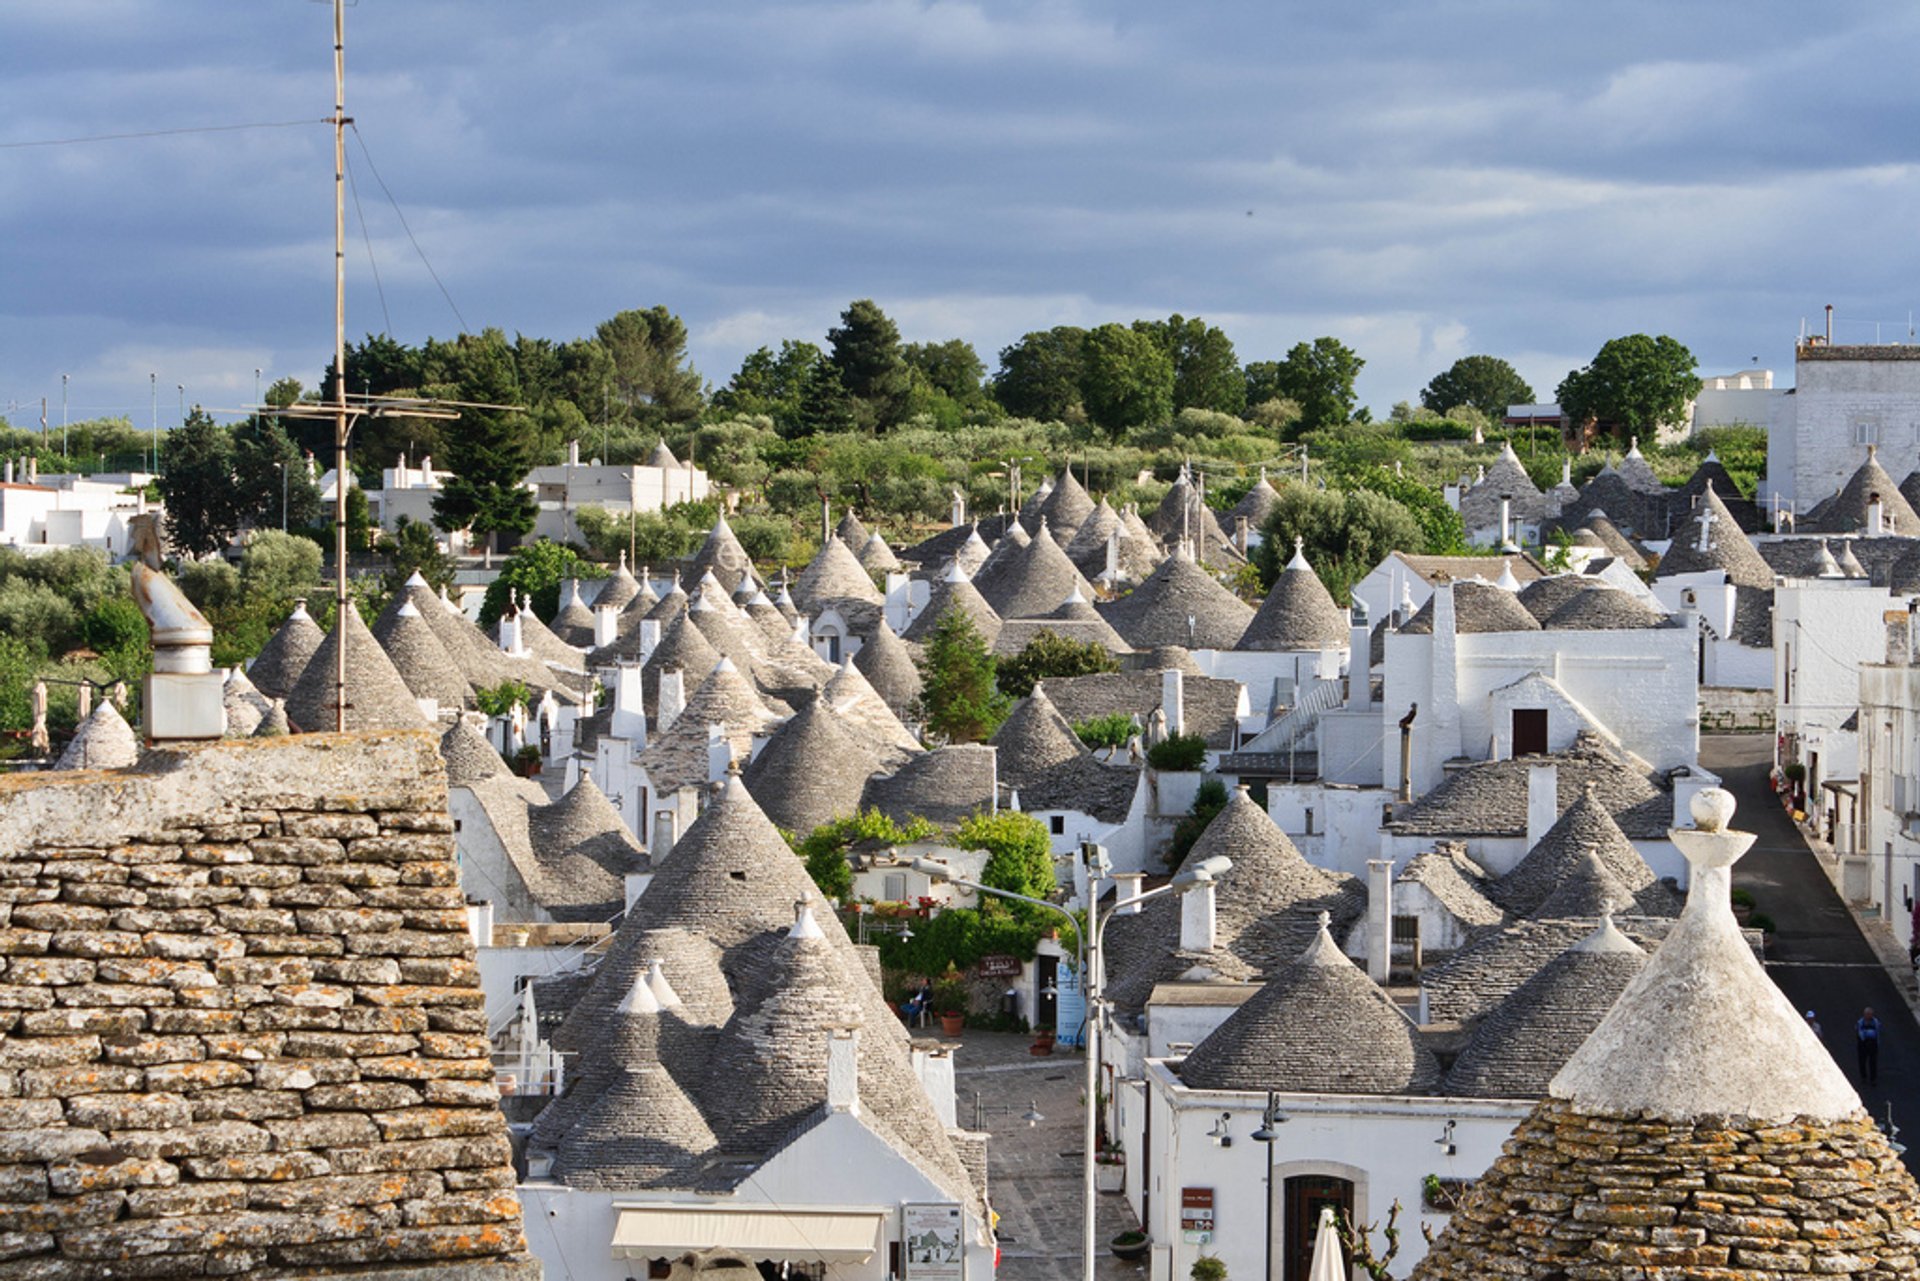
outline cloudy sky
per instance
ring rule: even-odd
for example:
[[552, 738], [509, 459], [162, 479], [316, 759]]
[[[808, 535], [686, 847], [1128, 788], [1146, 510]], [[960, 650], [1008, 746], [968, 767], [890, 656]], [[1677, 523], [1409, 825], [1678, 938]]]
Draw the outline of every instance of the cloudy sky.
[[[1186, 313], [1222, 324], [1245, 360], [1275, 358], [1300, 339], [1333, 333], [1365, 357], [1361, 396], [1381, 414], [1458, 356], [1483, 351], [1511, 359], [1543, 395], [1609, 337], [1638, 330], [1678, 336], [1711, 374], [1760, 363], [1791, 379], [1793, 337], [1831, 301], [1848, 341], [1904, 338], [1915, 282], [1920, 10], [1894, 5], [1517, 3], [1083, 2], [504, 0], [360, 0], [348, 10], [350, 157], [365, 227], [349, 208], [349, 334], [388, 330], [409, 343], [483, 326], [567, 339], [623, 308], [665, 304], [689, 321], [696, 367], [720, 385], [749, 349], [787, 337], [819, 340], [849, 299], [875, 297], [913, 341], [965, 337], [988, 360], [1027, 329]], [[73, 417], [119, 412], [145, 424], [155, 374], [164, 424], [185, 400], [234, 409], [252, 400], [255, 369], [315, 382], [331, 347], [331, 143], [330, 8], [314, 0], [20, 0], [0, 15], [0, 409], [25, 426], [70, 374]], [[52, 146], [17, 145], [97, 135], [278, 122], [291, 126]]]

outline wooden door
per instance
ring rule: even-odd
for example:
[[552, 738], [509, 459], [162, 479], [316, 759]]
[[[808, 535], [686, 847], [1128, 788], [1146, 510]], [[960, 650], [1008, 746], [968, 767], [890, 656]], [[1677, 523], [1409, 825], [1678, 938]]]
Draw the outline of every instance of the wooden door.
[[1307, 1281], [1309, 1274], [1321, 1209], [1329, 1206], [1346, 1222], [1351, 1223], [1353, 1215], [1353, 1183], [1331, 1176], [1306, 1175], [1287, 1178], [1284, 1182], [1283, 1257], [1280, 1281]]
[[1545, 755], [1548, 751], [1548, 715], [1546, 709], [1517, 708], [1512, 711], [1513, 756], [1517, 757], [1531, 755]]

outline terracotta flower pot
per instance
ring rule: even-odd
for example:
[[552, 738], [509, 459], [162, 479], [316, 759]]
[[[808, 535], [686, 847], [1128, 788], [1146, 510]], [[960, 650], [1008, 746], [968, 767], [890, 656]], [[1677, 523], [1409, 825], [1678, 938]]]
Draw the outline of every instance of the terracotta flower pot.
[[939, 1014], [942, 1034], [947, 1037], [952, 1038], [960, 1036], [964, 1025], [964, 1014], [956, 1011], [946, 1011]]

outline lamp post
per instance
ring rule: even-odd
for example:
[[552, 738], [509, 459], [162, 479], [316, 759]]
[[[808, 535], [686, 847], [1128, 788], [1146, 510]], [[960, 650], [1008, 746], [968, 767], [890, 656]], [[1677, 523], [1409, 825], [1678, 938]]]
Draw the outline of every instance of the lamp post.
[[1024, 902], [1064, 917], [1074, 926], [1082, 988], [1086, 1006], [1086, 1059], [1084, 1089], [1086, 1105], [1083, 1150], [1083, 1281], [1095, 1281], [1097, 1192], [1095, 1156], [1099, 1057], [1099, 984], [1100, 943], [1106, 924], [1118, 910], [1167, 895], [1180, 894], [1215, 882], [1233, 867], [1226, 855], [1204, 859], [1175, 876], [1170, 883], [1128, 898], [1119, 898], [1102, 913], [1097, 907], [1097, 878], [1089, 866], [1088, 899], [1096, 906], [1086, 930], [1068, 909], [1048, 901], [965, 880], [944, 863], [924, 858], [911, 859], [910, 868], [931, 878], [984, 894]]
[[282, 513], [281, 532], [285, 533], [287, 529], [288, 497], [288, 490], [287, 463], [283, 460], [274, 464], [280, 475], [282, 482]]
[[1268, 1090], [1260, 1127], [1253, 1132], [1251, 1137], [1266, 1148], [1266, 1164], [1265, 1223], [1263, 1281], [1272, 1281], [1273, 1204], [1274, 1200], [1273, 1175], [1273, 1152], [1278, 1138], [1277, 1125], [1285, 1122], [1289, 1119], [1279, 1112], [1276, 1092]]

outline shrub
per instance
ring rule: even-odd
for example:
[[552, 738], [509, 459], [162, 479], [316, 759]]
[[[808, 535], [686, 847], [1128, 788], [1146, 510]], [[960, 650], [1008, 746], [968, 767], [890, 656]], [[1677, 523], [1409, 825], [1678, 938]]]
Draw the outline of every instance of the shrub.
[[[225, 558], [215, 557], [203, 560], [188, 560], [181, 563], [173, 574], [174, 581], [188, 599], [204, 612], [230, 606], [241, 597], [241, 575]], [[318, 560], [318, 549], [314, 548], [316, 564]]]
[[1095, 642], [1081, 642], [1061, 637], [1050, 631], [1042, 630], [1013, 658], [999, 663], [996, 679], [1002, 692], [1014, 699], [1028, 697], [1036, 683], [1051, 677], [1066, 677], [1118, 671], [1118, 664], [1104, 647]]
[[1197, 734], [1175, 734], [1149, 748], [1147, 754], [1148, 766], [1163, 771], [1192, 771], [1200, 769], [1205, 763], [1207, 748], [1204, 737]]
[[15, 578], [0, 584], [0, 634], [20, 638], [42, 655], [60, 655], [73, 648], [80, 641], [79, 615], [70, 597], [42, 583]]
[[322, 560], [320, 549], [308, 539], [274, 530], [263, 530], [253, 536], [242, 555], [239, 577], [243, 588], [250, 595], [264, 595], [279, 599], [290, 599], [307, 591], [320, 580]]
[[1217, 1257], [1203, 1255], [1195, 1260], [1190, 1269], [1191, 1281], [1227, 1281], [1228, 1271], [1225, 1262]]
[[1050, 838], [1046, 826], [1031, 815], [1011, 810], [990, 814], [976, 814], [963, 821], [955, 831], [955, 842], [960, 848], [988, 850], [989, 856], [981, 875], [982, 884], [1033, 898], [1047, 899], [1057, 887]]
[[129, 597], [113, 597], [100, 601], [81, 621], [81, 633], [88, 647], [101, 654], [140, 649], [149, 643], [149, 629], [143, 614]]
[[852, 870], [846, 855], [849, 846], [858, 842], [875, 842], [898, 845], [927, 839], [936, 833], [933, 825], [917, 817], [903, 825], [897, 824], [876, 808], [822, 825], [803, 838], [785, 834], [816, 885], [826, 897], [844, 902], [851, 897], [853, 889]]
[[1188, 816], [1183, 817], [1175, 828], [1166, 856], [1168, 868], [1177, 868], [1214, 818], [1226, 807], [1229, 798], [1224, 784], [1218, 778], [1208, 778], [1202, 782]]
[[1138, 731], [1132, 716], [1121, 711], [1106, 715], [1092, 718], [1076, 723], [1073, 728], [1080, 741], [1090, 749], [1118, 748], [1126, 745]]
[[515, 705], [531, 707], [531, 695], [528, 686], [517, 680], [510, 679], [493, 686], [475, 690], [475, 706], [489, 716], [503, 716], [509, 714]]

